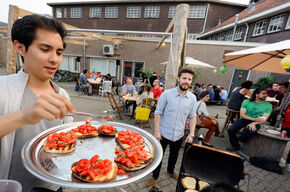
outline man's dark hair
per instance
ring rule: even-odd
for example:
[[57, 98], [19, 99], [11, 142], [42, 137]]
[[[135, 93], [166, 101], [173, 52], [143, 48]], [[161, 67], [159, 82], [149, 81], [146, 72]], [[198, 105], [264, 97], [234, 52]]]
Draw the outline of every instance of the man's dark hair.
[[260, 94], [262, 91], [266, 91], [266, 89], [260, 88], [256, 88], [252, 94], [252, 98], [251, 96], [250, 101], [255, 101], [256, 99], [256, 94]]
[[183, 73], [188, 73], [192, 75], [193, 75], [194, 78], [195, 73], [192, 69], [186, 68], [181, 68], [178, 73], [178, 77], [180, 78]]
[[206, 95], [210, 95], [211, 94], [207, 91], [203, 91], [200, 95], [199, 98], [201, 99], [205, 97]]
[[276, 84], [280, 85], [279, 84], [278, 82], [273, 82], [272, 85]]
[[242, 88], [250, 89], [253, 84], [253, 82], [251, 81], [245, 80], [247, 81], [242, 82], [241, 87]]
[[147, 94], [149, 94], [152, 88], [150, 84], [146, 84], [144, 88], [145, 91], [149, 93]]
[[84, 69], [83, 72], [83, 74], [86, 74], [87, 73], [87, 69]]
[[289, 82], [285, 82], [278, 85], [283, 86], [287, 88], [288, 88]]
[[54, 32], [59, 33], [62, 39], [64, 48], [65, 48], [65, 45], [64, 38], [66, 35], [66, 30], [62, 24], [58, 21], [57, 20], [38, 15], [34, 14], [35, 15], [29, 15], [19, 19], [15, 21], [12, 27], [11, 33], [12, 41], [13, 42], [17, 39], [20, 43], [24, 44], [26, 51], [27, 51], [29, 47], [32, 43], [35, 38], [37, 28], [38, 29], [45, 29]]

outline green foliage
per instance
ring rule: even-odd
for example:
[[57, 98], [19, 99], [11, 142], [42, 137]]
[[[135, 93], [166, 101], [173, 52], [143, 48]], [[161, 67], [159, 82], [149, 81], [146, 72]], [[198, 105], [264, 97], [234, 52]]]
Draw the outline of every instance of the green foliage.
[[257, 83], [256, 83], [252, 86], [255, 88], [259, 88], [257, 87], [265, 89], [271, 87], [274, 81], [275, 81], [275, 77], [273, 76], [266, 76], [268, 77], [263, 77], [258, 80]]
[[143, 68], [142, 67], [139, 71], [138, 69], [138, 72], [143, 72], [146, 76], [148, 79], [152, 76], [153, 72], [153, 67], [150, 67], [150, 68], [146, 70]]
[[198, 70], [193, 71], [195, 72], [195, 74], [192, 80], [193, 83], [200, 75], [200, 72], [199, 74]]

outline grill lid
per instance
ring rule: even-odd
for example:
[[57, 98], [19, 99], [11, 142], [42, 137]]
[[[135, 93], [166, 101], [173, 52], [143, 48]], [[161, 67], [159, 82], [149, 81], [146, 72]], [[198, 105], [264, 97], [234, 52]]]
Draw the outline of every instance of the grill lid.
[[229, 184], [233, 186], [237, 185], [243, 177], [243, 173], [244, 167], [243, 161], [240, 156], [235, 154], [226, 152], [212, 148], [196, 144], [188, 144], [185, 148], [181, 170], [181, 172], [186, 173], [192, 176], [194, 176], [200, 179], [205, 180], [211, 183], [224, 182]]

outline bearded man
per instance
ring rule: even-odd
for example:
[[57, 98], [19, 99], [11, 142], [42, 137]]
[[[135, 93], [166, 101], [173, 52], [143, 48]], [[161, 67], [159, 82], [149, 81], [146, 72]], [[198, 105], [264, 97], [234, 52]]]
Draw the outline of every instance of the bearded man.
[[[177, 180], [178, 176], [174, 171], [175, 165], [177, 161], [179, 151], [181, 147], [184, 134], [186, 120], [189, 119], [190, 121], [190, 134], [186, 137], [186, 142], [192, 142], [194, 136], [194, 132], [196, 124], [196, 108], [195, 110], [196, 99], [195, 95], [187, 90], [191, 87], [192, 79], [195, 75], [194, 71], [190, 69], [182, 68], [178, 74], [178, 86], [175, 88], [167, 90], [163, 92], [158, 100], [158, 102], [155, 113], [155, 130], [154, 135], [161, 144], [163, 149], [163, 154], [165, 151], [168, 144], [170, 148], [167, 170], [169, 176]], [[158, 179], [162, 163], [162, 161], [157, 168], [153, 172], [153, 176], [147, 181], [146, 186], [149, 187], [153, 185]]]

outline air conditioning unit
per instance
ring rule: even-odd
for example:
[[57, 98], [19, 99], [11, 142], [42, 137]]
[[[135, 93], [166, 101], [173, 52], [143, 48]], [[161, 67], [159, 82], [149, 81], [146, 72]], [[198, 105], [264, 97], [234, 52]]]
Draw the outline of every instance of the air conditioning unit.
[[103, 55], [110, 55], [110, 56], [114, 55], [114, 46], [112, 45], [103, 45]]

